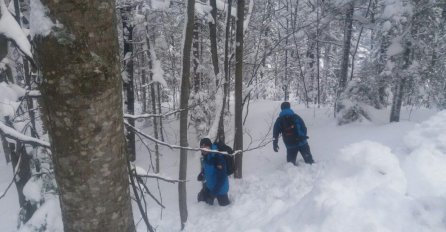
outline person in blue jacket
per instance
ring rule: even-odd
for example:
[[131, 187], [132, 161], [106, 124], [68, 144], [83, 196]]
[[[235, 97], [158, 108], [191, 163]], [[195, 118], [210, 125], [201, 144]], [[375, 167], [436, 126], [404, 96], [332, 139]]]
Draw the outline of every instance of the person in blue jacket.
[[279, 134], [282, 134], [283, 141], [286, 147], [287, 151], [287, 161], [297, 165], [296, 160], [298, 151], [300, 152], [303, 158], [305, 163], [311, 164], [315, 162], [314, 161], [307, 140], [309, 138], [307, 135], [307, 129], [302, 118], [293, 111], [290, 107], [290, 102], [283, 102], [281, 105], [281, 111], [278, 118], [275, 122], [273, 130], [273, 149], [276, 153], [279, 150], [278, 141]]
[[[226, 170], [226, 163], [225, 159], [222, 154], [214, 152], [206, 151], [202, 151], [201, 163], [202, 165], [202, 170], [197, 179], [204, 182], [203, 189], [199, 192], [198, 197], [198, 201], [204, 201], [212, 206], [216, 197], [220, 206], [225, 206], [230, 204], [229, 197], [228, 199], [229, 182]], [[200, 142], [200, 148], [212, 150], [218, 150], [217, 144], [213, 144], [209, 138], [203, 138]]]

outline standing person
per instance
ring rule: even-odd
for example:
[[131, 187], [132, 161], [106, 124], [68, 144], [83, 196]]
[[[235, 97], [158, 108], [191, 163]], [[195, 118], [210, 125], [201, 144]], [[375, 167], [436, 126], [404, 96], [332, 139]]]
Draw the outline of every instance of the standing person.
[[296, 161], [297, 153], [300, 152], [305, 162], [306, 163], [310, 164], [314, 163], [310, 149], [307, 140], [309, 138], [307, 135], [307, 129], [302, 118], [291, 110], [289, 102], [283, 102], [281, 105], [281, 111], [274, 125], [273, 132], [273, 148], [275, 152], [278, 152], [279, 147], [278, 144], [278, 138], [279, 134], [282, 134], [283, 140], [287, 150], [287, 161], [297, 165]]
[[[199, 192], [198, 197], [198, 201], [204, 201], [212, 206], [216, 197], [220, 206], [225, 206], [230, 204], [229, 197], [228, 199], [229, 182], [227, 174], [227, 168], [226, 161], [223, 155], [219, 153], [209, 151], [205, 151], [201, 150], [202, 154], [201, 161], [202, 169], [200, 173], [197, 178], [199, 181], [203, 181], [203, 189]], [[200, 142], [200, 148], [211, 150], [219, 150], [217, 144], [213, 144], [209, 138], [203, 138]], [[232, 153], [232, 149], [226, 146], [230, 151], [227, 151], [228, 153]]]

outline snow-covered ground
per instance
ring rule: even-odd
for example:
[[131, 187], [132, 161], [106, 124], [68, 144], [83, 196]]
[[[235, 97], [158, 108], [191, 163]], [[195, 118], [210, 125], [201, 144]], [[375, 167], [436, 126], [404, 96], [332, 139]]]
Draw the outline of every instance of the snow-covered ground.
[[[329, 108], [305, 108], [292, 102], [292, 107], [306, 122], [310, 138], [309, 143], [316, 163], [312, 166], [304, 164], [299, 154], [297, 167], [286, 163], [284, 145], [279, 141], [279, 153], [272, 152], [272, 144], [244, 153], [243, 180], [230, 179], [230, 197], [232, 204], [226, 207], [212, 206], [197, 202], [196, 197], [201, 185], [196, 179], [199, 169], [199, 152], [191, 152], [188, 161], [188, 177], [187, 190], [189, 216], [185, 231], [252, 232], [274, 231], [283, 232], [293, 231], [308, 232], [324, 231], [328, 232], [367, 231], [435, 232], [446, 231], [446, 168], [446, 111], [438, 112], [422, 109], [402, 109], [401, 122], [388, 124], [388, 110], [372, 111], [372, 122], [357, 123], [337, 127]], [[244, 144], [254, 148], [262, 137], [272, 138], [267, 134], [280, 109], [280, 102], [258, 101], [251, 104], [245, 130]], [[177, 188], [176, 184], [160, 182], [162, 201], [167, 208], [163, 211], [151, 201], [149, 219], [158, 231], [180, 231]], [[13, 189], [0, 202], [0, 231], [14, 231], [18, 203]], [[179, 151], [162, 147], [161, 174], [173, 178], [178, 177]], [[5, 188], [12, 175], [11, 167], [5, 164], [4, 158], [0, 158], [0, 193]], [[170, 144], [179, 144], [174, 136], [178, 131], [176, 123], [166, 124], [167, 139]], [[141, 145], [136, 164], [147, 169], [149, 165], [148, 156]], [[134, 206], [138, 231], [147, 231]], [[157, 183], [149, 179], [152, 192], [157, 196]], [[197, 141], [191, 133], [190, 146], [197, 147]]]

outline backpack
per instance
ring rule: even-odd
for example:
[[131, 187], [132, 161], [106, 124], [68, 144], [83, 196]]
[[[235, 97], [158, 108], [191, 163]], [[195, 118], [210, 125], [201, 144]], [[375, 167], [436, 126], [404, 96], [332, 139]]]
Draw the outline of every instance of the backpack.
[[229, 154], [233, 154], [233, 149], [222, 142], [218, 142], [214, 144], [217, 146], [218, 151], [223, 151], [229, 153], [227, 154], [222, 154], [225, 160], [226, 166], [226, 174], [229, 176], [233, 174], [235, 170], [235, 165], [234, 156]]
[[[285, 143], [286, 144], [290, 144], [290, 145], [298, 143], [304, 140], [310, 138], [305, 134], [307, 133], [307, 129], [303, 121], [297, 114], [292, 114], [294, 115], [285, 115], [281, 117], [281, 122], [282, 136]], [[299, 131], [300, 129], [300, 134], [297, 127], [298, 124], [300, 127]]]
[[284, 115], [286, 116], [282, 116], [282, 135], [285, 141], [292, 141], [296, 139], [297, 138], [296, 119], [295, 115]]

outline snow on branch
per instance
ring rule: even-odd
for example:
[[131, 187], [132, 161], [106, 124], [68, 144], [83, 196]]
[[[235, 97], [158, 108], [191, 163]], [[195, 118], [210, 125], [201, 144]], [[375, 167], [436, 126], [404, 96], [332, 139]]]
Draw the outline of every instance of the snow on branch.
[[[230, 154], [226, 152], [223, 151], [213, 150], [202, 148], [182, 147], [178, 145], [172, 145], [167, 143], [160, 140], [158, 140], [148, 135], [129, 124], [130, 123], [124, 122], [126, 126], [143, 137], [144, 137], [158, 144], [169, 147], [171, 149], [182, 149], [194, 151], [207, 151], [209, 152], [223, 154], [227, 155], [231, 155], [233, 156], [239, 153], [241, 153], [244, 151], [242, 150], [237, 150], [233, 152], [235, 153]], [[251, 148], [248, 150], [253, 150], [256, 148]], [[258, 147], [261, 147], [265, 145], [262, 145]], [[271, 139], [270, 143], [272, 141]]]
[[17, 47], [26, 57], [34, 66], [34, 62], [32, 58], [31, 45], [23, 31], [20, 26], [8, 10], [4, 0], [0, 0], [0, 36], [3, 36], [14, 43]]
[[[138, 115], [128, 114], [124, 114], [124, 118], [138, 119], [141, 118], [149, 118], [158, 117], [162, 118], [179, 113], [182, 111], [186, 110], [184, 109], [178, 109], [178, 110], [170, 112], [163, 114], [142, 114]], [[187, 109], [191, 109], [197, 106], [208, 102], [209, 101], [209, 97], [208, 99], [206, 99], [198, 101], [194, 104], [187, 107]]]
[[20, 142], [29, 144], [33, 145], [40, 146], [47, 148], [50, 148], [50, 144], [48, 142], [38, 139], [25, 135], [19, 132], [12, 128], [7, 126], [2, 122], [0, 120], [0, 133], [3, 133], [5, 137], [15, 140], [22, 141]]
[[146, 118], [160, 117], [162, 118], [178, 113], [182, 111], [183, 110], [179, 110], [175, 111], [163, 114], [146, 114], [136, 115], [128, 114], [124, 114], [124, 118], [129, 118], [133, 119]]
[[30, 97], [40, 97], [41, 95], [40, 91], [36, 90], [31, 90], [27, 91], [26, 95]]
[[156, 174], [151, 173], [149, 174], [136, 174], [136, 176], [140, 177], [149, 178], [153, 178], [165, 181], [166, 182], [173, 183], [186, 182], [186, 180], [181, 180], [173, 179], [166, 177], [161, 176]]
[[132, 165], [131, 169], [132, 171], [132, 175], [135, 175], [140, 177], [149, 178], [153, 178], [158, 179], [171, 183], [181, 182], [185, 182], [186, 181], [182, 180], [173, 179], [169, 177], [162, 176], [158, 174], [153, 173], [149, 173], [143, 168], [138, 166]]

